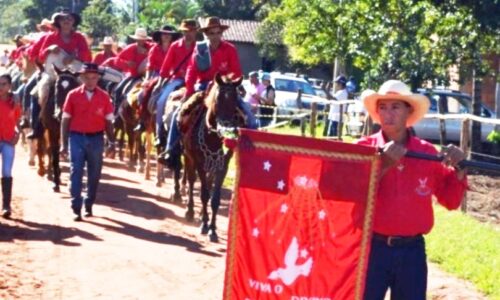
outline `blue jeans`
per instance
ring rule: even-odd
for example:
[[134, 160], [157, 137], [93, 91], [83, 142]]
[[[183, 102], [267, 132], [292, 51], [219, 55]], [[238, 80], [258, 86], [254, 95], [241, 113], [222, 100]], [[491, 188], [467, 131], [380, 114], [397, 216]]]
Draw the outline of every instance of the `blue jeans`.
[[338, 134], [338, 121], [335, 121], [329, 120], [328, 128], [327, 132], [327, 136], [331, 137], [339, 135]]
[[[70, 179], [71, 183], [70, 188], [70, 192], [72, 200], [72, 206], [73, 210], [80, 211], [84, 202], [86, 208], [90, 208], [94, 203], [96, 196], [98, 184], [100, 179], [103, 161], [103, 155], [104, 143], [103, 134], [100, 134], [92, 136], [86, 136], [82, 134], [71, 132], [69, 136], [70, 171]], [[87, 166], [87, 196], [84, 200], [81, 195], [83, 173], [86, 162]]]
[[8, 177], [12, 177], [12, 169], [14, 161], [15, 153], [15, 147], [11, 144], [7, 142], [3, 141], [0, 141], [0, 152], [2, 159], [2, 177], [4, 178]]
[[180, 86], [184, 84], [184, 80], [182, 79], [175, 79], [168, 82], [168, 83], [163, 89], [160, 95], [156, 104], [156, 130], [157, 136], [160, 136], [163, 131], [163, 117], [165, 109], [166, 103], [171, 92], [173, 91]]
[[371, 248], [366, 283], [364, 300], [383, 300], [389, 287], [391, 290], [391, 300], [397, 300], [401, 299], [408, 300], [421, 300], [426, 299], [427, 277], [427, 268], [425, 248], [425, 243], [423, 239], [403, 245], [395, 246], [389, 246], [383, 241], [372, 239]]
[[251, 110], [251, 108], [250, 104], [246, 102], [240, 97], [239, 96], [237, 104], [239, 108], [242, 110], [246, 117], [246, 124], [247, 128], [254, 129], [258, 128], [259, 126], [258, 122]]

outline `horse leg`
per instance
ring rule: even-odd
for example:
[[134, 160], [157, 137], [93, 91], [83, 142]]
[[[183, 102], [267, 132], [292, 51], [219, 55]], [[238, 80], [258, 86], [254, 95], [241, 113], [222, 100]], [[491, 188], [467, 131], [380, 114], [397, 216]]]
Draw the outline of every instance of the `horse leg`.
[[206, 235], [209, 231], [209, 227], [208, 223], [209, 219], [208, 212], [208, 203], [210, 196], [209, 189], [209, 185], [210, 185], [207, 178], [207, 174], [203, 168], [203, 166], [198, 166], [198, 174], [200, 178], [201, 187], [201, 191], [200, 196], [202, 204], [201, 215], [201, 223], [202, 221], [201, 230], [201, 234]]
[[59, 157], [59, 133], [58, 129], [59, 125], [52, 129], [54, 130], [53, 132], [49, 133], [52, 162], [53, 176], [53, 191], [56, 192], [60, 192], [60, 176], [61, 170], [60, 172]]
[[193, 164], [190, 159], [186, 158], [186, 167], [189, 186], [188, 193], [188, 199], [187, 210], [185, 216], [186, 220], [190, 222], [194, 221], [194, 195], [193, 197], [194, 189], [194, 185], [196, 178], [196, 171], [194, 166], [194, 162]]
[[[36, 148], [36, 139], [29, 140], [28, 138], [28, 144], [29, 160], [28, 162], [29, 166], [34, 166], [35, 164]], [[24, 130], [28, 130], [30, 129], [26, 129]]]
[[180, 185], [181, 175], [180, 175], [182, 167], [180, 156], [180, 155], [176, 157], [176, 161], [174, 170], [174, 192], [172, 196], [171, 197], [171, 201], [175, 202], [176, 203], [181, 203], [182, 201], [182, 196], [180, 190]]
[[45, 150], [46, 144], [45, 146], [45, 141], [43, 137], [37, 139], [38, 142], [37, 145], [38, 168], [37, 172], [39, 176], [43, 177], [44, 175], [45, 177], [46, 172], [44, 160]]
[[149, 130], [147, 130], [145, 136], [145, 179], [148, 180], [150, 179], [150, 175], [151, 169], [150, 161], [152, 148], [151, 139], [151, 131]]
[[140, 133], [136, 133], [136, 148], [138, 159], [139, 169], [139, 173], [143, 173], [145, 170], [145, 145], [142, 139], [142, 134]]
[[47, 146], [46, 151], [47, 149], [46, 153], [48, 158], [47, 171], [47, 178], [50, 182], [51, 181], [54, 179], [54, 171], [52, 167], [53, 161], [53, 156], [51, 155], [52, 151], [52, 147], [51, 142], [49, 137], [49, 133], [50, 129], [47, 129], [44, 135], [45, 139], [45, 142]]
[[182, 178], [182, 183], [180, 188], [180, 192], [182, 196], [185, 196], [187, 193], [186, 185], [187, 181], [187, 170], [185, 166]]
[[[164, 183], [165, 182], [164, 169], [163, 165], [159, 163], [156, 163], [156, 176], [157, 180], [156, 181], [156, 185], [157, 187], [161, 187], [162, 183]], [[161, 146], [157, 146], [156, 148], [156, 152], [157, 156], [160, 152], [161, 154]]]
[[217, 215], [220, 205], [221, 194], [221, 190], [223, 183], [225, 177], [227, 173], [229, 162], [232, 156], [231, 152], [226, 155], [225, 159], [224, 168], [215, 174], [214, 185], [212, 191], [211, 200], [210, 198], [211, 204], [212, 214], [209, 229], [209, 237], [211, 242], [218, 242], [218, 236], [216, 230], [217, 229], [216, 224]]

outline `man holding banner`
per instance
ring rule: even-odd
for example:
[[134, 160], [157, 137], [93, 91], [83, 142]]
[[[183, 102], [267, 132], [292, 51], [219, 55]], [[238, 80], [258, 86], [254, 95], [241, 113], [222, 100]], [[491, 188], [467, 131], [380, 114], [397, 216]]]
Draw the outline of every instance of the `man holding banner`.
[[382, 152], [382, 166], [376, 199], [371, 246], [365, 289], [365, 300], [384, 299], [387, 289], [391, 288], [391, 299], [426, 299], [427, 267], [423, 234], [429, 233], [433, 225], [432, 195], [436, 197], [438, 202], [449, 210], [458, 208], [467, 188], [465, 171], [458, 167], [458, 163], [466, 158], [464, 152], [453, 144], [443, 148], [442, 153], [444, 157], [443, 163], [404, 157], [407, 151], [412, 151], [434, 155], [438, 153], [433, 145], [410, 134], [408, 128], [416, 123], [427, 113], [430, 103], [426, 96], [411, 93], [410, 89], [401, 81], [389, 80], [380, 87], [379, 92], [364, 97], [364, 105], [373, 120], [381, 125], [381, 131], [373, 135], [361, 139], [358, 144], [378, 147]]

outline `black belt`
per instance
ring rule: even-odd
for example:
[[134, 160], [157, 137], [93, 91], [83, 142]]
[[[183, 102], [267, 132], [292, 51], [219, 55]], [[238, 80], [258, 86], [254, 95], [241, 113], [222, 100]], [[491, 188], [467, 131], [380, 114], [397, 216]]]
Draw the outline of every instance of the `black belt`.
[[422, 235], [410, 236], [389, 236], [376, 233], [373, 233], [373, 239], [378, 241], [382, 241], [387, 245], [391, 247], [396, 246], [400, 246], [405, 245], [419, 241], [420, 241], [424, 240]]
[[74, 134], [90, 137], [101, 135], [103, 134], [103, 131], [93, 132], [82, 132], [72, 131], [69, 133]]

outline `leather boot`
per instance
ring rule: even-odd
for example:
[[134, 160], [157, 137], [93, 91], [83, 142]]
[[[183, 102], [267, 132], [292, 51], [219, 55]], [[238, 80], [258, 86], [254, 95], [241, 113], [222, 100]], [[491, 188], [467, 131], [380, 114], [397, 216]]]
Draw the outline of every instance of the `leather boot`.
[[12, 195], [12, 188], [13, 178], [11, 177], [4, 177], [1, 179], [2, 193], [3, 197], [2, 216], [6, 218], [10, 218], [11, 212], [10, 206]]

